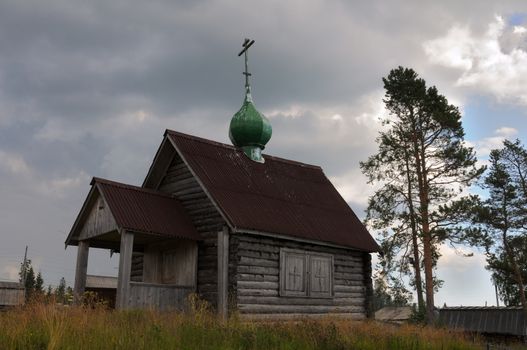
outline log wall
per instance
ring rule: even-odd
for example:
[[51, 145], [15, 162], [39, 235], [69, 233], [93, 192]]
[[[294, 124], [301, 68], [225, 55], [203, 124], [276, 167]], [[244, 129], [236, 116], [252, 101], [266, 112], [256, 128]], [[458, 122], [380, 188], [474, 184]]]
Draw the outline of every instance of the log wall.
[[[365, 256], [370, 254], [352, 250], [329, 247], [246, 234], [232, 234], [230, 241], [229, 282], [230, 306], [231, 310], [236, 309], [245, 317], [273, 317], [331, 314], [359, 319], [368, 317], [368, 303], [370, 302], [368, 281], [372, 278], [365, 275], [371, 272], [371, 264]], [[328, 254], [332, 254], [334, 258], [334, 271], [333, 298], [292, 297], [280, 297], [280, 248], [297, 249]]]
[[202, 298], [206, 300], [214, 306], [217, 304], [217, 239], [218, 233], [226, 223], [188, 168], [176, 152], [159, 186], [158, 190], [173, 194], [182, 204], [187, 211], [197, 230], [204, 239], [198, 243], [198, 292]]

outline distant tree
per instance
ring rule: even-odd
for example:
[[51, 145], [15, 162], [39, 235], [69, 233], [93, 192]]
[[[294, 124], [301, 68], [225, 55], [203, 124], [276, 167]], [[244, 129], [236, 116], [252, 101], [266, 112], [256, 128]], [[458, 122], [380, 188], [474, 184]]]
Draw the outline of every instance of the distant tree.
[[52, 286], [50, 285], [49, 284], [46, 290], [46, 298], [50, 299], [53, 294]]
[[55, 289], [55, 293], [54, 291], [56, 301], [60, 303], [66, 303], [66, 298], [65, 300], [66, 292], [66, 282], [64, 277], [61, 277], [58, 287]]
[[411, 293], [404, 285], [400, 279], [395, 278], [392, 276], [384, 276], [381, 271], [374, 278], [374, 309], [375, 311], [387, 306], [405, 306], [409, 305], [412, 299]]
[[42, 294], [44, 291], [44, 281], [40, 271], [39, 271], [35, 279], [35, 284], [34, 289], [35, 293], [40, 294]]
[[[399, 67], [390, 72], [387, 77], [383, 78], [385, 93], [384, 103], [390, 114], [383, 122], [386, 128], [381, 131], [377, 141], [380, 150], [361, 165], [370, 182], [377, 182], [381, 187], [370, 202], [370, 208], [376, 211], [380, 226], [384, 225], [385, 239], [389, 244], [407, 253], [402, 254], [411, 258], [416, 281], [419, 279], [420, 265], [424, 268], [426, 303], [426, 316], [429, 323], [434, 322], [434, 291], [439, 285], [433, 271], [439, 256], [438, 245], [446, 241], [459, 241], [459, 232], [463, 229], [456, 217], [459, 210], [465, 207], [465, 202], [458, 195], [477, 178], [485, 169], [476, 167], [476, 158], [473, 149], [465, 145], [461, 117], [458, 108], [450, 104], [444, 96], [440, 95], [435, 87], [427, 87], [425, 82], [411, 69]], [[404, 270], [404, 259], [398, 265]], [[462, 204], [453, 205], [456, 200]], [[416, 283], [416, 288], [420, 288], [420, 283]]]
[[25, 288], [26, 301], [30, 300], [34, 294], [36, 282], [36, 277], [30, 259], [27, 259], [25, 263], [21, 263], [19, 274], [19, 282], [23, 284]]
[[[521, 306], [520, 293], [520, 289], [515, 276], [515, 270], [513, 266], [511, 266], [510, 260], [504, 250], [501, 251], [491, 255], [487, 259], [487, 269], [492, 272], [492, 278], [495, 284], [497, 285], [500, 298], [503, 300], [506, 306]], [[520, 267], [522, 280], [527, 282], [527, 237], [523, 236], [517, 236], [510, 239], [509, 244], [516, 253], [515, 259]], [[524, 290], [524, 295], [527, 295], [527, 291]]]
[[[488, 267], [493, 273], [494, 278], [500, 288], [502, 297], [511, 304], [517, 300], [527, 315], [527, 305], [525, 287], [525, 240], [527, 236], [527, 152], [518, 139], [514, 142], [505, 140], [502, 149], [492, 150], [490, 156], [490, 168], [483, 181], [483, 187], [489, 191], [489, 197], [476, 207], [473, 221], [477, 226], [469, 236], [472, 243], [484, 247], [486, 251]], [[517, 299], [511, 296], [512, 291], [516, 291]]]

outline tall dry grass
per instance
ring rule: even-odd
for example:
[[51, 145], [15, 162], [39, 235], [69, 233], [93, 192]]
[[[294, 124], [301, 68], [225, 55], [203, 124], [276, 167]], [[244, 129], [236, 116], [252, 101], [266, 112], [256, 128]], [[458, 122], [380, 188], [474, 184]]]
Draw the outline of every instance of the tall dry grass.
[[194, 303], [189, 313], [160, 313], [152, 311], [132, 311], [118, 312], [99, 307], [66, 307], [40, 303], [33, 303], [22, 308], [0, 313], [0, 349], [197, 349], [370, 349], [374, 350], [393, 349], [418, 350], [451, 349], [455, 350], [482, 349], [482, 343], [475, 343], [461, 334], [440, 329], [412, 326], [393, 327], [372, 322], [357, 322], [327, 318], [319, 320], [303, 320], [283, 322], [247, 322], [234, 317], [226, 321], [219, 321], [209, 310], [198, 303]]

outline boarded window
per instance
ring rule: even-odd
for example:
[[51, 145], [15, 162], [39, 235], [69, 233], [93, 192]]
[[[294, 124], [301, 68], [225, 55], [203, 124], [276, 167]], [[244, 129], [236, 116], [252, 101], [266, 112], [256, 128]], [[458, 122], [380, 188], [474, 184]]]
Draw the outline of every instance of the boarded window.
[[306, 258], [305, 254], [292, 252], [285, 252], [282, 255], [282, 286], [281, 290], [283, 295], [296, 296], [307, 296], [306, 279]]
[[331, 297], [333, 284], [333, 259], [332, 255], [282, 248], [280, 252], [280, 296], [287, 296], [324, 297]]
[[332, 270], [333, 266], [331, 257], [329, 256], [309, 255], [310, 265], [310, 295], [314, 297], [326, 297], [331, 296], [332, 278]]

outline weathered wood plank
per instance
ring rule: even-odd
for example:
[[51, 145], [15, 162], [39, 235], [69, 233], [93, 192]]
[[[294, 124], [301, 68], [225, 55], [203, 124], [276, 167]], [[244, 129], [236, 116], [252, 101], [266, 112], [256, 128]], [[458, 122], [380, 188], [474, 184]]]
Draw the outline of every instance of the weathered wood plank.
[[84, 292], [85, 291], [87, 274], [88, 261], [89, 251], [89, 241], [79, 241], [78, 246], [76, 267], [75, 276], [74, 289], [74, 293], [75, 303], [79, 303]]
[[218, 242], [218, 249], [217, 253], [218, 257], [218, 299], [217, 304], [220, 317], [225, 318], [227, 317], [228, 295], [228, 271], [229, 249], [229, 231], [226, 225], [220, 233], [219, 231]]
[[337, 292], [342, 293], [364, 292], [365, 292], [365, 287], [363, 286], [351, 286], [335, 285], [334, 288], [334, 292], [337, 293]]
[[128, 298], [131, 268], [133, 248], [134, 235], [124, 230], [121, 233], [121, 240], [119, 261], [119, 265], [118, 284], [116, 294], [116, 306], [119, 310], [127, 307], [127, 302]]
[[249, 281], [243, 281], [239, 280], [237, 284], [238, 288], [245, 289], [274, 289], [278, 290], [279, 288], [279, 284], [277, 280], [277, 282], [265, 281], [261, 282]]
[[118, 228], [114, 218], [107, 204], [98, 192], [95, 198], [92, 202], [89, 213], [79, 233], [79, 240], [84, 240], [117, 230]]
[[235, 278], [239, 281], [261, 281], [278, 282], [279, 280], [279, 276], [275, 275], [252, 274], [236, 274], [237, 278]]
[[364, 305], [356, 306], [338, 306], [316, 305], [273, 305], [251, 304], [242, 304], [238, 306], [240, 313], [259, 313], [263, 314], [268, 313], [308, 313], [312, 314], [319, 313], [329, 313], [364, 312]]
[[241, 266], [254, 266], [269, 267], [273, 267], [278, 268], [279, 266], [279, 262], [278, 260], [274, 260], [259, 258], [255, 258], [243, 256], [239, 256], [239, 260], [238, 264]]
[[276, 289], [244, 289], [238, 288], [237, 290], [238, 296], [278, 296], [279, 294], [278, 290]]
[[364, 275], [361, 273], [349, 273], [335, 272], [334, 275], [335, 279], [352, 280], [364, 281]]
[[252, 250], [239, 249], [238, 251], [238, 255], [240, 256], [256, 258], [268, 259], [275, 260], [279, 260], [279, 254], [277, 253], [273, 253], [260, 251]]
[[155, 308], [162, 311], [173, 310], [183, 310], [186, 306], [186, 300], [189, 295], [195, 291], [194, 287], [161, 284], [141, 283], [137, 283], [131, 282], [129, 285], [129, 295], [126, 306], [129, 308]]
[[335, 285], [348, 286], [364, 286], [364, 284], [363, 280], [358, 280], [340, 279], [335, 279]]
[[351, 312], [347, 313], [331, 313], [330, 315], [322, 313], [322, 314], [293, 313], [255, 314], [245, 313], [239, 315], [242, 320], [290, 320], [315, 319], [322, 319], [326, 318], [335, 319], [333, 318], [356, 320], [363, 320], [366, 318], [364, 312]]
[[305, 313], [287, 314], [241, 314], [240, 317], [243, 320], [290, 320], [313, 319], [341, 319], [359, 321], [366, 319], [363, 312], [357, 312], [339, 313], [335, 312], [330, 314], [309, 314]]
[[238, 266], [238, 273], [255, 274], [256, 274], [278, 275], [279, 274], [279, 270], [278, 268], [270, 267], [250, 266]]
[[303, 298], [287, 297], [259, 296], [258, 297], [252, 296], [240, 296], [238, 299], [238, 305], [247, 304], [281, 305], [307, 305], [305, 306], [314, 305], [341, 306], [363, 306], [364, 302], [364, 296], [352, 298], [338, 298], [334, 299], [330, 298]]

